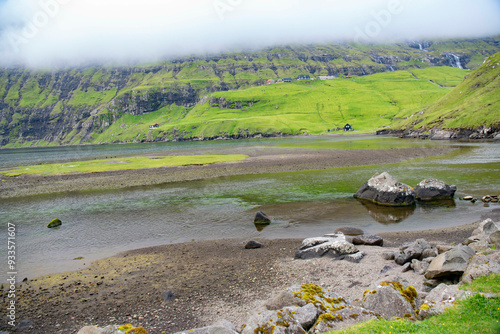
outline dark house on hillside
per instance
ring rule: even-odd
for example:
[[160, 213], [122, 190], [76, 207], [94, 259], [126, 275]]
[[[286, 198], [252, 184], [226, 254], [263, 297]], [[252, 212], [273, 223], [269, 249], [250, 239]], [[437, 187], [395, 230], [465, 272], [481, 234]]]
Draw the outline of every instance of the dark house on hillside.
[[152, 124], [154, 125], [149, 125], [149, 127], [150, 129], [154, 129], [159, 128], [159, 124]]
[[283, 78], [282, 81], [285, 82], [292, 82], [292, 79], [290, 78]]
[[309, 80], [311, 79], [309, 75], [299, 75], [297, 80]]
[[348, 123], [344, 126], [343, 130], [346, 131], [354, 131], [353, 126]]

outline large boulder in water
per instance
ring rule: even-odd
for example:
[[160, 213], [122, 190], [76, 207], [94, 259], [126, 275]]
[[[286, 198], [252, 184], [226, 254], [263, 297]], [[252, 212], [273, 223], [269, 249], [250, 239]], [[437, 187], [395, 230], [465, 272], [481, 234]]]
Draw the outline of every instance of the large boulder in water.
[[356, 198], [367, 200], [380, 205], [389, 206], [410, 206], [415, 204], [415, 193], [412, 187], [400, 182], [396, 179], [386, 172], [380, 174], [376, 173], [373, 177], [360, 187], [354, 196]]
[[444, 182], [437, 179], [430, 178], [422, 181], [416, 186], [415, 191], [416, 198], [423, 201], [430, 201], [437, 200], [452, 199], [457, 189], [456, 185], [448, 185]]

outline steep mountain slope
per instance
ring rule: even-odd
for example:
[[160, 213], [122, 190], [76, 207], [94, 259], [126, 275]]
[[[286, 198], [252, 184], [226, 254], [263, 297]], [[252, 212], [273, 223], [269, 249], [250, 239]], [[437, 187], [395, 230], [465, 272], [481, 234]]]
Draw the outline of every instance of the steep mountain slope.
[[[126, 114], [103, 132], [92, 137], [92, 142], [116, 142], [199, 139], [211, 139], [219, 137], [236, 138], [244, 138], [259, 135], [279, 135], [318, 134], [341, 130], [347, 122], [353, 125], [356, 131], [373, 132], [379, 128], [391, 125], [395, 114], [404, 111], [416, 112], [436, 101], [461, 82], [468, 71], [450, 67], [433, 67], [433, 68], [381, 73], [367, 76], [326, 80], [306, 80], [289, 83], [277, 83], [268, 85], [214, 93], [192, 108], [169, 106], [154, 112], [140, 115]], [[158, 124], [158, 128], [150, 129], [149, 124]], [[437, 85], [433, 82], [442, 82], [443, 86]]]
[[[330, 44], [321, 45], [287, 46], [257, 51], [236, 52], [224, 54], [188, 57], [155, 64], [126, 67], [106, 66], [39, 71], [24, 69], [0, 69], [0, 146], [24, 145], [73, 144], [93, 142], [99, 137], [105, 142], [118, 140], [103, 134], [120, 119], [135, 115], [144, 115], [148, 120], [161, 113], [163, 121], [171, 123], [186, 116], [196, 105], [208, 101], [212, 93], [263, 85], [267, 80], [288, 77], [295, 78], [300, 74], [309, 74], [313, 76], [329, 75], [338, 77], [370, 74], [389, 71], [444, 66], [475, 68], [489, 55], [500, 51], [500, 37], [483, 39], [435, 41], [418, 41], [394, 45]], [[174, 132], [172, 139], [189, 137], [189, 133], [177, 136]], [[155, 140], [156, 138], [145, 137], [140, 140]]]
[[402, 112], [395, 117], [404, 119], [395, 122], [393, 128], [404, 131], [408, 134], [415, 132], [415, 136], [419, 133], [428, 133], [430, 129], [451, 130], [456, 133], [454, 136], [467, 137], [481, 131], [485, 134], [497, 132], [500, 128], [500, 53], [496, 53], [485, 60], [479, 68], [466, 76], [465, 80], [449, 93], [426, 108], [416, 113]]

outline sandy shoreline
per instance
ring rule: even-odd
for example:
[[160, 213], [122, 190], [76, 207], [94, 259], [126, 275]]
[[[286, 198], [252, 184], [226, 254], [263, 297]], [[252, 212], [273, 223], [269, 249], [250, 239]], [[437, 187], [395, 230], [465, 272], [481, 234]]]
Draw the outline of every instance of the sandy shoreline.
[[[43, 176], [38, 175], [28, 176], [8, 177], [0, 176], [0, 199], [12, 198], [35, 195], [92, 190], [117, 189], [164, 184], [174, 182], [179, 182], [238, 175], [258, 174], [327, 169], [341, 167], [347, 167], [396, 163], [415, 158], [434, 156], [446, 153], [451, 148], [417, 148], [362, 150], [331, 150], [295, 149], [280, 147], [273, 147], [251, 146], [229, 149], [217, 150], [217, 154], [245, 154], [249, 156], [246, 160], [238, 162], [232, 162], [201, 166], [168, 167], [164, 168], [95, 173]], [[189, 150], [188, 154], [212, 154], [213, 150], [199, 150], [195, 152]]]
[[[475, 229], [476, 223], [463, 226], [437, 230], [384, 233], [385, 247], [359, 247], [368, 254], [360, 264], [328, 259], [294, 260], [294, 254], [303, 239], [256, 240], [263, 243], [264, 248], [253, 250], [243, 249], [248, 240], [223, 240], [194, 242], [153, 247], [128, 251], [112, 257], [93, 262], [91, 266], [82, 270], [45, 276], [23, 282], [18, 293], [18, 322], [26, 319], [27, 328], [12, 333], [75, 333], [84, 326], [132, 323], [137, 326], [143, 326], [151, 333], [169, 333], [212, 324], [225, 318], [240, 327], [248, 313], [259, 306], [274, 293], [295, 284], [314, 283], [331, 289], [354, 301], [374, 279], [392, 274], [402, 275], [415, 285], [421, 285], [423, 277], [408, 273], [401, 274], [398, 268], [383, 274], [379, 271], [391, 261], [382, 260], [381, 253], [398, 247], [404, 242], [423, 237], [434, 245], [440, 244], [461, 243]], [[199, 166], [193, 166], [75, 175], [2, 177], [0, 183], [0, 198], [15, 198], [34, 195], [100, 189], [118, 189], [236, 175], [271, 173], [393, 163], [420, 157], [434, 156], [448, 152], [448, 148], [420, 148], [365, 150], [313, 150], [253, 146], [244, 148], [217, 150], [217, 154], [246, 154], [251, 157], [242, 162]], [[176, 296], [175, 300], [165, 301], [162, 294], [169, 290]], [[1, 296], [2, 308], [6, 307], [7, 295], [3, 289]], [[0, 330], [13, 330], [5, 324], [0, 323]]]
[[[423, 277], [412, 272], [401, 273], [400, 266], [382, 274], [382, 268], [393, 263], [382, 258], [381, 253], [390, 250], [394, 250], [404, 242], [424, 238], [433, 245], [459, 243], [469, 236], [478, 223], [436, 230], [389, 233], [380, 234], [385, 240], [384, 247], [359, 246], [367, 255], [359, 264], [323, 258], [310, 260], [294, 260], [294, 252], [300, 245], [302, 239], [256, 240], [263, 243], [264, 248], [252, 250], [243, 249], [248, 240], [227, 240], [194, 242], [154, 247], [128, 251], [112, 257], [96, 261], [88, 268], [78, 271], [55, 274], [23, 282], [18, 295], [19, 320], [31, 320], [33, 328], [13, 332], [32, 333], [74, 333], [86, 325], [101, 325], [131, 323], [137, 326], [143, 326], [151, 333], [172, 333], [182, 330], [209, 325], [223, 319], [231, 321], [238, 326], [244, 322], [248, 313], [258, 307], [274, 293], [294, 284], [314, 283], [333, 290], [351, 300], [359, 299], [364, 290], [375, 280], [390, 275], [398, 275], [404, 277], [417, 287], [422, 286]], [[169, 289], [178, 299], [166, 302], [161, 295]], [[2, 293], [2, 307], [6, 306], [6, 294]], [[0, 330], [12, 330], [3, 324]]]

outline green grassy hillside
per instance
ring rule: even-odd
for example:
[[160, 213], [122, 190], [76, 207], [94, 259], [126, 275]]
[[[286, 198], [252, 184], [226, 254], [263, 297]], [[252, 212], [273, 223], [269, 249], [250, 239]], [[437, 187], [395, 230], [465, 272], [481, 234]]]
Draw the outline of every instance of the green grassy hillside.
[[[318, 80], [301, 81], [290, 83], [281, 83], [244, 89], [215, 93], [192, 108], [187, 108], [172, 106], [142, 115], [126, 115], [119, 119], [105, 131], [94, 138], [94, 142], [100, 142], [153, 140], [157, 138], [181, 138], [229, 136], [234, 137], [257, 134], [272, 135], [287, 134], [324, 134], [343, 127], [347, 123], [351, 123], [357, 132], [372, 132], [392, 124], [395, 115], [403, 113], [414, 113], [430, 105], [451, 91], [454, 86], [458, 85], [469, 71], [448, 67], [434, 67], [420, 70], [388, 72], [348, 79]], [[160, 124], [158, 129], [149, 130], [149, 124]]]
[[500, 53], [496, 53], [488, 58], [478, 69], [468, 74], [464, 81], [447, 94], [430, 105], [416, 113], [409, 110], [403, 111], [397, 114], [393, 128], [405, 130], [428, 130], [432, 128], [451, 129], [451, 130], [464, 129], [476, 129], [480, 127], [490, 127], [499, 128], [500, 122]]
[[[255, 134], [275, 134], [320, 133], [342, 126], [347, 122], [354, 122], [356, 130], [371, 131], [411, 115], [417, 107], [424, 108], [462, 80], [463, 75], [456, 61], [457, 57], [464, 68], [475, 69], [490, 55], [500, 51], [500, 36], [479, 39], [462, 39], [434, 41], [418, 41], [385, 45], [342, 43], [282, 46], [257, 50], [236, 51], [222, 54], [197, 55], [150, 64], [127, 66], [110, 65], [45, 71], [20, 68], [0, 68], [0, 147], [73, 144], [100, 142], [142, 141], [224, 136], [251, 136]], [[301, 74], [308, 74], [315, 78], [319, 76], [353, 77], [351, 81], [340, 80], [306, 83], [302, 82], [284, 85], [262, 86], [268, 79], [295, 78]], [[148, 123], [159, 123], [161, 128], [149, 132]], [[397, 70], [402, 71], [387, 77], [370, 74], [392, 72]], [[417, 90], [415, 95], [398, 92], [399, 89]]]

